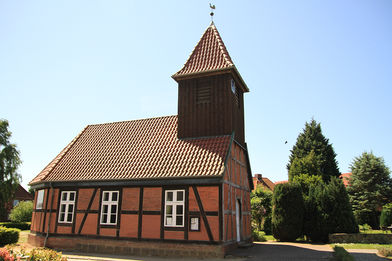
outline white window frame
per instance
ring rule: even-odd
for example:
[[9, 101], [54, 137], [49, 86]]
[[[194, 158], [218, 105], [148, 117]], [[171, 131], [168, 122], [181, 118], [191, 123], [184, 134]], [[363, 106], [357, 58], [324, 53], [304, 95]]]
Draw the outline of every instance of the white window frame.
[[[60, 200], [59, 211], [58, 222], [61, 223], [69, 223], [67, 224], [73, 223], [75, 208], [76, 195], [76, 191], [62, 191], [61, 194]], [[71, 215], [71, 221], [67, 220], [69, 215]], [[71, 194], [73, 194], [73, 200], [71, 200]], [[64, 211], [62, 211], [62, 206], [64, 206]], [[72, 210], [70, 212], [70, 206], [72, 206]], [[64, 218], [62, 221], [62, 217]], [[61, 215], [64, 214], [64, 216]], [[65, 195], [65, 200], [64, 198]]]
[[43, 190], [38, 190], [37, 195], [36, 205], [36, 209], [41, 209], [43, 208], [43, 204], [45, 191], [42, 189]]
[[[165, 190], [165, 201], [164, 222], [164, 226], [167, 227], [184, 227], [185, 207], [185, 190]], [[170, 205], [172, 207], [171, 222], [172, 223], [168, 222], [170, 217], [171, 216], [167, 214], [167, 209]], [[177, 200], [177, 195], [178, 191], [183, 193], [182, 200]], [[178, 225], [177, 222], [177, 216], [182, 216], [182, 224]], [[182, 206], [182, 214], [178, 214], [177, 211], [177, 206]], [[173, 197], [172, 196], [172, 201], [168, 201], [168, 193], [172, 193]]]
[[[101, 213], [100, 220], [100, 224], [103, 225], [116, 225], [117, 223], [118, 216], [119, 210], [118, 206], [119, 196], [119, 191], [103, 191], [102, 194]], [[115, 214], [115, 222], [111, 222], [111, 215]], [[113, 214], [112, 211], [112, 206], [116, 206], [116, 210]], [[115, 193], [117, 194], [117, 198], [116, 200], [112, 200]], [[108, 193], [108, 200], [104, 200], [107, 193]], [[105, 206], [107, 206], [107, 213], [104, 213]], [[104, 215], [107, 215], [106, 220], [106, 222], [102, 221], [104, 220]]]

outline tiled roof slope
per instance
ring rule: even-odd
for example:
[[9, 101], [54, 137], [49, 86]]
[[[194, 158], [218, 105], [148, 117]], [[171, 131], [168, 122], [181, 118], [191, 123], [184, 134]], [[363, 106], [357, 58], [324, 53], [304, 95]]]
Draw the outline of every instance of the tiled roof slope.
[[199, 73], [225, 69], [234, 68], [234, 65], [215, 25], [212, 23], [207, 29], [194, 49], [192, 53], [183, 67], [180, 71], [173, 75], [173, 78], [180, 76]]
[[29, 184], [35, 184], [43, 182], [82, 181], [129, 180], [171, 178], [182, 178], [215, 177], [223, 175], [225, 157], [228, 152], [231, 136], [208, 137], [202, 138], [181, 140], [177, 138], [177, 115], [157, 118], [112, 123], [93, 125], [89, 125], [40, 173]]
[[351, 177], [352, 175], [352, 173], [342, 173], [339, 178], [342, 179], [343, 183], [346, 187], [349, 186]]
[[274, 190], [275, 184], [276, 183], [273, 183], [270, 179], [263, 177], [262, 179], [265, 185], [272, 191]]

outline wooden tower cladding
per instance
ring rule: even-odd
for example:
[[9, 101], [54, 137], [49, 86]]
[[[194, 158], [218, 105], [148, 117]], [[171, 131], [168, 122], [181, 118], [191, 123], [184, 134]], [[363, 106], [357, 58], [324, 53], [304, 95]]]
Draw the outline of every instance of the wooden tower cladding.
[[178, 83], [178, 138], [192, 138], [209, 136], [230, 135], [234, 132], [234, 139], [243, 146], [245, 145], [244, 128], [244, 106], [243, 93], [249, 91], [245, 83], [240, 75], [231, 59], [215, 25], [212, 23], [205, 32], [182, 69], [172, 76]]
[[184, 80], [179, 81], [178, 94], [178, 138], [187, 138], [208, 136], [231, 135], [235, 131], [235, 140], [244, 146], [244, 119], [243, 96], [243, 92], [235, 81], [233, 76], [229, 73], [224, 74], [201, 77]]

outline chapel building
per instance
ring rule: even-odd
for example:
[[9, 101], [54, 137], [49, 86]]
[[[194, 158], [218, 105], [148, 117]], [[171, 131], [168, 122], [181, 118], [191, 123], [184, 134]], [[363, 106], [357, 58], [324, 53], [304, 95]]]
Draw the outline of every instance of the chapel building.
[[182, 68], [171, 77], [178, 83], [178, 115], [146, 119], [91, 125], [84, 128], [29, 184], [36, 190], [29, 242], [34, 245], [66, 250], [137, 255], [221, 257], [231, 248], [251, 241], [251, 223], [250, 192], [253, 188], [252, 176], [245, 136], [243, 94], [250, 91], [233, 63], [215, 25], [211, 22]]

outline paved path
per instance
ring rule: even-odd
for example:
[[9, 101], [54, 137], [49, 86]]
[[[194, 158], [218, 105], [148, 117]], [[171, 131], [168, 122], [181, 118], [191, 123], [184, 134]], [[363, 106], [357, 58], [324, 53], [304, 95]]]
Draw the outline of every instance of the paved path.
[[288, 260], [293, 261], [300, 261], [302, 260], [307, 261], [330, 260], [332, 256], [333, 249], [328, 245], [307, 244], [291, 243], [269, 242], [263, 243], [255, 243], [254, 246], [246, 249], [237, 249], [230, 253], [232, 257], [243, 258], [248, 261], [260, 260], [277, 261], [284, 261]]
[[[224, 261], [261, 261], [265, 260], [272, 261], [323, 261], [331, 260], [333, 249], [328, 245], [298, 243], [265, 242], [261, 243], [254, 243], [253, 247], [236, 249], [229, 253], [225, 259], [209, 259], [207, 260]], [[81, 254], [63, 252], [64, 255], [68, 257], [68, 260], [73, 261], [79, 260], [86, 261], [139, 261], [143, 260], [148, 261], [166, 261], [173, 260], [177, 261], [181, 260], [192, 261], [200, 260], [201, 259], [183, 258], [167, 258], [145, 257], [115, 256], [110, 255], [94, 254], [87, 255]], [[373, 249], [369, 250], [363, 249], [355, 250], [353, 249], [348, 251], [354, 256], [356, 261], [378, 261], [387, 260], [376, 255], [377, 251]]]
[[355, 258], [356, 261], [377, 261], [390, 260], [386, 258], [382, 258], [378, 256], [377, 255], [378, 250], [374, 249], [348, 249], [350, 250], [346, 250]]

